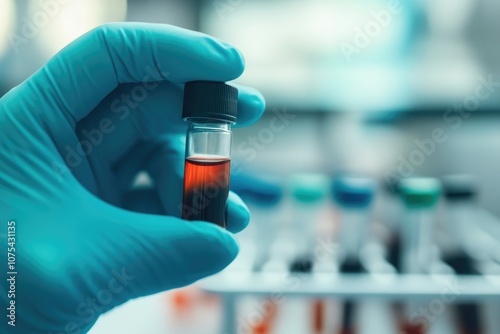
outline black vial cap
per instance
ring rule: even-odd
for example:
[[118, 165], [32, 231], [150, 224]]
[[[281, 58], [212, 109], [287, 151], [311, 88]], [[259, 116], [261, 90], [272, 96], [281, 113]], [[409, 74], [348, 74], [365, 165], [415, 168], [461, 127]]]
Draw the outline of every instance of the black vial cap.
[[182, 119], [191, 118], [210, 119], [227, 122], [235, 123], [237, 119], [237, 103], [238, 89], [223, 82], [205, 81], [192, 81], [186, 83], [184, 89], [183, 111], [182, 115]]
[[299, 258], [292, 262], [290, 266], [290, 272], [293, 273], [311, 273], [313, 268], [313, 262], [311, 258], [307, 257], [302, 257], [304, 258]]
[[478, 190], [477, 182], [476, 178], [472, 175], [468, 175], [466, 174], [462, 175], [458, 174], [459, 175], [449, 175], [445, 176], [442, 180], [444, 192], [445, 197], [449, 200], [453, 200], [470, 199], [476, 197]]

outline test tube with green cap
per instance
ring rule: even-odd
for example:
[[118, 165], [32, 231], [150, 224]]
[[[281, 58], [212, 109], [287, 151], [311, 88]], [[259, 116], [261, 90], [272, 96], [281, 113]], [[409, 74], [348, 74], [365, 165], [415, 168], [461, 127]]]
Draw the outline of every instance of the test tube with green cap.
[[[405, 214], [401, 229], [402, 237], [401, 272], [407, 274], [424, 274], [428, 273], [433, 260], [433, 250], [432, 231], [436, 205], [439, 200], [441, 192], [441, 185], [439, 180], [435, 178], [414, 177], [402, 180], [400, 184], [400, 194], [405, 207]], [[421, 302], [411, 302], [406, 304], [406, 313], [402, 322], [402, 331], [408, 334], [422, 334], [426, 332], [426, 326], [417, 321], [412, 323], [409, 319], [409, 315], [416, 313], [421, 305]]]
[[406, 209], [402, 228], [403, 248], [402, 246], [401, 268], [403, 273], [416, 274], [420, 274], [428, 272], [432, 258], [432, 229], [434, 218], [436, 205], [440, 197], [441, 191], [441, 185], [439, 180], [435, 178], [419, 178], [415, 177], [406, 179], [401, 182], [400, 187], [401, 196]]

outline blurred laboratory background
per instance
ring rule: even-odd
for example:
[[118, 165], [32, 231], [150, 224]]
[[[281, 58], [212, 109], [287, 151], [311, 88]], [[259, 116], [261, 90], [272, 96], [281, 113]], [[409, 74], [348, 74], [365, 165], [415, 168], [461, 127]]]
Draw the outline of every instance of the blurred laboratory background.
[[232, 43], [245, 54], [246, 70], [236, 83], [257, 87], [267, 99], [266, 115], [254, 126], [234, 130], [231, 187], [245, 199], [252, 212], [252, 225], [238, 236], [242, 250], [235, 262], [222, 273], [186, 288], [132, 301], [103, 316], [90, 333], [188, 333], [224, 334], [395, 333], [487, 334], [500, 333], [500, 178], [500, 2], [496, 0], [175, 0], [0, 0], [0, 96], [28, 77], [70, 41], [104, 22], [133, 21], [164, 23], [204, 32]]

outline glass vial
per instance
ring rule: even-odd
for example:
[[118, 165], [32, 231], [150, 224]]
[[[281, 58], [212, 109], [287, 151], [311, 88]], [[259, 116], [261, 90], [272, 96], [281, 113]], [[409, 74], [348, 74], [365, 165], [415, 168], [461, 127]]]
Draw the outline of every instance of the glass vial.
[[230, 170], [231, 126], [236, 122], [237, 112], [237, 89], [222, 82], [200, 81], [193, 81], [185, 84], [184, 92], [183, 117], [188, 123], [186, 142], [184, 178], [184, 188], [182, 210], [182, 218], [188, 220], [195, 220], [211, 222], [226, 228], [226, 208], [229, 189]]

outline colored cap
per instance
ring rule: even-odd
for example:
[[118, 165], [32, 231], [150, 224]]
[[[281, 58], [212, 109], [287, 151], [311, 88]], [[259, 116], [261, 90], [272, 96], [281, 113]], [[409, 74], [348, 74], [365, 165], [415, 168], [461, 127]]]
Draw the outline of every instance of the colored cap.
[[297, 200], [301, 202], [305, 202], [310, 203], [319, 201], [325, 197], [327, 193], [327, 186], [329, 182], [328, 178], [324, 175], [320, 174], [296, 174], [291, 177], [290, 182], [290, 187], [292, 196]]
[[332, 189], [333, 197], [340, 206], [347, 208], [364, 208], [369, 206], [372, 202], [376, 188], [376, 184], [374, 180], [368, 177], [346, 176], [342, 176], [335, 179], [332, 185]]
[[205, 81], [192, 81], [186, 83], [184, 87], [184, 94], [182, 118], [207, 118], [222, 121], [235, 123], [237, 119], [237, 105], [238, 89], [223, 82]]
[[257, 177], [257, 176], [245, 174], [232, 174], [231, 177], [230, 184], [231, 190], [235, 191], [245, 200], [263, 206], [272, 206], [277, 204], [283, 196], [283, 190], [278, 182]]
[[443, 190], [445, 197], [449, 200], [470, 199], [475, 197], [477, 193], [477, 181], [475, 177], [471, 175], [460, 175], [450, 175], [443, 177], [442, 181], [443, 183]]
[[439, 180], [435, 178], [410, 178], [402, 180], [400, 184], [400, 192], [403, 200], [407, 207], [416, 208], [429, 208], [435, 205], [439, 198], [441, 191], [441, 185]]
[[293, 261], [290, 266], [290, 272], [295, 273], [311, 273], [314, 265], [312, 259], [305, 257], [307, 258], [300, 258]]

